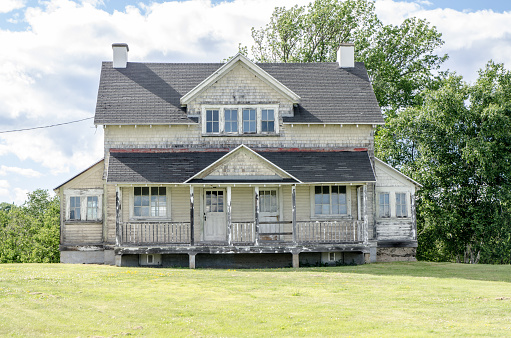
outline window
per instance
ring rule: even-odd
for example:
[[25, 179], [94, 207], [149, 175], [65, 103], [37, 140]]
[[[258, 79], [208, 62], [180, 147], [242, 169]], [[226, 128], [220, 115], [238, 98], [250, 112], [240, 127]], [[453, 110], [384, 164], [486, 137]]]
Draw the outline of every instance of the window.
[[274, 110], [272, 109], [263, 109], [262, 111], [261, 126], [261, 131], [264, 133], [270, 132], [274, 132], [274, 126], [275, 122], [274, 117]]
[[396, 193], [396, 217], [408, 217], [407, 212], [406, 193]]
[[243, 132], [246, 133], [256, 133], [256, 110], [254, 109], [243, 109]]
[[387, 218], [390, 217], [390, 202], [389, 193], [379, 193], [379, 216], [383, 218]]
[[315, 215], [347, 215], [347, 203], [346, 186], [315, 186]]
[[134, 217], [167, 217], [167, 204], [166, 187], [134, 187]]
[[98, 200], [98, 196], [88, 196], [87, 199], [87, 220], [97, 220], [98, 218], [98, 205], [99, 207]]
[[72, 220], [79, 220], [81, 219], [80, 212], [81, 202], [81, 198], [78, 196], [71, 196], [69, 201], [70, 205], [69, 219]]
[[218, 133], [219, 131], [219, 110], [206, 110], [206, 132], [209, 133]]
[[277, 212], [278, 210], [277, 191], [275, 190], [262, 190], [259, 192], [260, 204], [260, 212]]
[[208, 212], [222, 212], [224, 211], [223, 202], [223, 191], [206, 191], [205, 211]]
[[236, 109], [225, 109], [225, 127], [224, 129], [226, 133], [237, 133], [238, 131], [238, 122], [237, 124], [238, 118], [238, 110]]

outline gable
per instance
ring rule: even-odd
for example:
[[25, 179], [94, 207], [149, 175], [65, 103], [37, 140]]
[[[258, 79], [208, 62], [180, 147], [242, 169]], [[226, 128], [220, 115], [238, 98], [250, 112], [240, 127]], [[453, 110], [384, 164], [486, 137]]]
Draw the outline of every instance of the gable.
[[61, 188], [70, 189], [93, 188], [103, 188], [103, 180], [104, 160], [102, 159], [91, 166], [57, 187], [53, 190], [57, 190]]
[[244, 146], [239, 147], [193, 177], [193, 179], [214, 180], [221, 180], [225, 181], [230, 179], [241, 180], [274, 180], [293, 179], [293, 177], [266, 160], [258, 154], [250, 150]]
[[382, 161], [376, 158], [375, 163], [375, 171], [377, 183], [376, 185], [379, 187], [401, 187], [405, 186], [410, 188], [414, 190], [416, 186], [420, 186], [420, 184], [412, 179], [393, 168]]

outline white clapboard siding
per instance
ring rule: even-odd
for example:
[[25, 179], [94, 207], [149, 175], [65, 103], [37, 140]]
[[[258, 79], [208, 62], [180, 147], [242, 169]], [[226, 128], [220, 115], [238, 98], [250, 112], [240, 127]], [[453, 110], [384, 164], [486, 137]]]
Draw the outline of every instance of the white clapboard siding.
[[93, 244], [102, 242], [102, 223], [65, 223], [63, 231], [63, 243], [68, 244]]
[[410, 239], [413, 239], [412, 230], [412, 221], [388, 220], [390, 221], [379, 221], [376, 223], [377, 235], [378, 239], [381, 240]]

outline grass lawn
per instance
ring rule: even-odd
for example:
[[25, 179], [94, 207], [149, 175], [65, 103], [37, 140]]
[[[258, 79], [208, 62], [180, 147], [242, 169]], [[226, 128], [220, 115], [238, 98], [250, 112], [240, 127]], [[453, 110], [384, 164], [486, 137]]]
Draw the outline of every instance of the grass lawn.
[[139, 268], [122, 268], [94, 265], [34, 264], [0, 264], [0, 336], [39, 336], [48, 335], [80, 337], [137, 335], [142, 336], [371, 336], [407, 337], [421, 336], [511, 336], [511, 266], [469, 265], [416, 262], [418, 263], [383, 263], [345, 267], [262, 270], [206, 270]]

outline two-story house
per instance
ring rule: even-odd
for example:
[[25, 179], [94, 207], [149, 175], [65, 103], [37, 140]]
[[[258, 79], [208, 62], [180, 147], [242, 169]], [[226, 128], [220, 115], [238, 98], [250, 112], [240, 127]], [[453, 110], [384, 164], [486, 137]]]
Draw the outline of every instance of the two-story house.
[[127, 62], [128, 48], [127, 44], [113, 44], [113, 62], [104, 62], [102, 66], [94, 124], [104, 127], [104, 159], [56, 188], [61, 200], [61, 261], [67, 263], [102, 263], [123, 266], [250, 267], [273, 267], [324, 264], [342, 264], [415, 259], [416, 237], [414, 201], [417, 183], [374, 157], [374, 129], [384, 121], [363, 63], [354, 62], [354, 45], [345, 43], [338, 50], [338, 63], [253, 63], [240, 53], [226, 63], [145, 63]]

